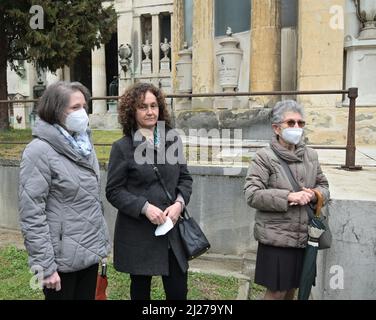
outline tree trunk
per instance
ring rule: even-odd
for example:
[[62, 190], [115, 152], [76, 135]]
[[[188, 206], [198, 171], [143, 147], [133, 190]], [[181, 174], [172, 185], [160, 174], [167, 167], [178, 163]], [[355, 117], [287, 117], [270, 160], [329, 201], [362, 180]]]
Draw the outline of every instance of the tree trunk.
[[[7, 60], [8, 44], [7, 37], [5, 31], [5, 27], [4, 16], [0, 9], [0, 100], [8, 100], [7, 87]], [[5, 131], [3, 130], [9, 129], [8, 103], [0, 103], [0, 131]]]

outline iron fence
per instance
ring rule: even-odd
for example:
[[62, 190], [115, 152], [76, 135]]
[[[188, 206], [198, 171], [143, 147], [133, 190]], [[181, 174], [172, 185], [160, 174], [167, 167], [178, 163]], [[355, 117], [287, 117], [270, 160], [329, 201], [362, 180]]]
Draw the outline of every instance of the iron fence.
[[[356, 150], [355, 137], [355, 124], [356, 104], [356, 100], [358, 96], [358, 88], [350, 88], [347, 90], [314, 90], [310, 91], [306, 90], [298, 91], [270, 91], [248, 92], [220, 93], [204, 93], [182, 94], [166, 94], [166, 98], [171, 98], [171, 103], [172, 115], [174, 116], [174, 99], [179, 98], [186, 98], [217, 97], [228, 97], [251, 96], [274, 96], [295, 95], [293, 96], [302, 95], [332, 95], [336, 94], [347, 95], [349, 99], [347, 134], [347, 141], [346, 146], [334, 146], [326, 145], [322, 146], [314, 145], [309, 145], [312, 147], [318, 149], [346, 150], [346, 156], [345, 165], [340, 166], [344, 169], [349, 170], [360, 170], [362, 167], [355, 164], [355, 154]], [[5, 103], [9, 104], [37, 102], [37, 99], [29, 99], [27, 100], [0, 100], [0, 104]], [[119, 100], [122, 96], [104, 96], [102, 97], [92, 97], [91, 100]], [[0, 144], [24, 144], [28, 142], [14, 142], [0, 141]], [[111, 144], [100, 144], [96, 143], [95, 146], [111, 146]]]

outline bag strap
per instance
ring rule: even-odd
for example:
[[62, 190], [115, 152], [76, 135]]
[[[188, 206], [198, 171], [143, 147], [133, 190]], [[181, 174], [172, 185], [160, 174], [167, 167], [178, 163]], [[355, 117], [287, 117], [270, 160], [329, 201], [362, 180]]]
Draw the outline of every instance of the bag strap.
[[278, 158], [283, 169], [286, 174], [286, 175], [292, 186], [294, 191], [297, 192], [301, 191], [301, 188], [293, 175], [290, 168], [285, 160], [280, 157], [273, 149], [271, 149], [276, 156]]
[[151, 165], [153, 166], [153, 169], [163, 189], [170, 202], [173, 203], [174, 201], [166, 186], [164, 181], [158, 169], [155, 165]]
[[[160, 173], [158, 169], [155, 165], [151, 165], [153, 166], [153, 169], [162, 187], [167, 197], [171, 203], [174, 203], [174, 201], [170, 193], [167, 188], [163, 178]], [[189, 218], [189, 214], [184, 205], [184, 208], [182, 212], [182, 215], [187, 218]]]

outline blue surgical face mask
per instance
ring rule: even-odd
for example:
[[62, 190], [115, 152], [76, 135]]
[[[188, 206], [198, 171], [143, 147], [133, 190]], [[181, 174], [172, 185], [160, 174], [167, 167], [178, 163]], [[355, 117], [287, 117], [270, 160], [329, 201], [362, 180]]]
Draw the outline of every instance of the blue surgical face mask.
[[301, 128], [284, 128], [286, 129], [282, 129], [282, 131], [281, 135], [284, 141], [288, 142], [287, 143], [295, 145], [299, 143], [301, 139], [303, 133], [303, 129]]
[[75, 111], [68, 114], [65, 121], [65, 126], [69, 131], [76, 132], [83, 132], [87, 130], [89, 120], [88, 116], [84, 108], [82, 108], [76, 111]]

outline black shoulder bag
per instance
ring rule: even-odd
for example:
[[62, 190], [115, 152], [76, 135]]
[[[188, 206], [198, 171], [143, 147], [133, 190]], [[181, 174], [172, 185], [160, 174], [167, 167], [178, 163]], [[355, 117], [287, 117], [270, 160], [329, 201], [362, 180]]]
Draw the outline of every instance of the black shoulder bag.
[[[188, 260], [191, 260], [201, 255], [206, 252], [210, 248], [210, 244], [202, 230], [195, 220], [189, 215], [187, 209], [184, 207], [178, 226], [184, 249]], [[174, 201], [166, 186], [162, 177], [157, 167], [153, 165], [153, 169], [162, 187], [170, 202], [174, 204]]]
[[[323, 215], [321, 215], [321, 220], [323, 223], [325, 227], [325, 232], [320, 236], [319, 241], [319, 249], [326, 249], [330, 248], [332, 241], [332, 235], [329, 226], [327, 217]], [[277, 154], [273, 151], [275, 155], [276, 155], [280, 162], [284, 171], [292, 186], [294, 191], [297, 192], [301, 191], [301, 189], [295, 178], [292, 173], [290, 168], [286, 162]], [[310, 219], [314, 218], [315, 212], [314, 214], [315, 210], [310, 203], [305, 206], [306, 207], [309, 218]]]

